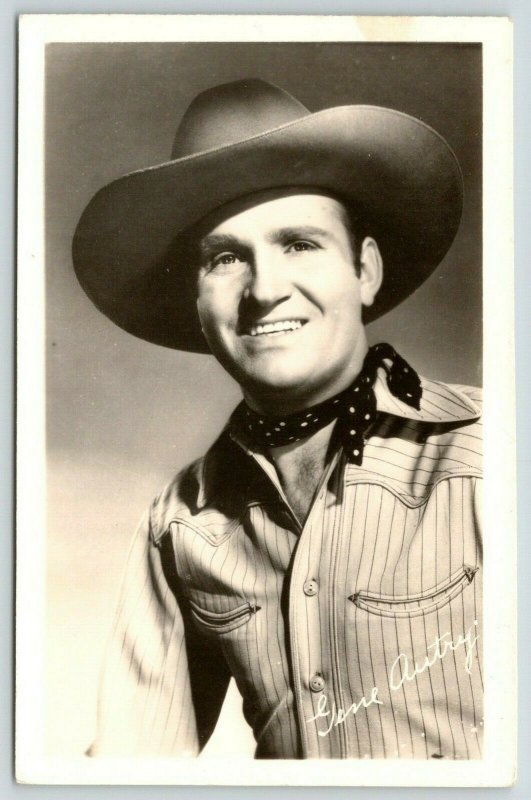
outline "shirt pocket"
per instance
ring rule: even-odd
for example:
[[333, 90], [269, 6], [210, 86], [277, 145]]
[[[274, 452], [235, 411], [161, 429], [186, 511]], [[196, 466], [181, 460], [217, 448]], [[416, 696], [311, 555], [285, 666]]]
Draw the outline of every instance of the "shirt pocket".
[[366, 591], [359, 591], [349, 596], [350, 600], [360, 609], [376, 615], [397, 618], [408, 618], [426, 615], [443, 607], [461, 594], [467, 586], [471, 584], [479, 568], [474, 566], [463, 565], [449, 577], [435, 586], [416, 594], [400, 595], [389, 595]]
[[200, 629], [205, 632], [213, 634], [224, 634], [232, 631], [249, 622], [252, 616], [258, 612], [261, 608], [257, 604], [246, 601], [228, 609], [223, 611], [216, 611], [208, 610], [200, 606], [195, 602], [189, 599], [191, 614]]

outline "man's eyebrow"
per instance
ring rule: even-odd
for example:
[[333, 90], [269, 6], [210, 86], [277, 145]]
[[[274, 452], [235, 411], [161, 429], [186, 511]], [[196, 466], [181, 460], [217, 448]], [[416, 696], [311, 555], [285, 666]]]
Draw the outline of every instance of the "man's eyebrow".
[[273, 242], [283, 242], [287, 240], [291, 240], [301, 238], [308, 236], [316, 236], [327, 239], [331, 238], [331, 233], [325, 229], [312, 225], [303, 225], [291, 226], [283, 227], [271, 233], [268, 237], [269, 240]]
[[234, 249], [242, 246], [242, 242], [238, 238], [228, 234], [218, 234], [212, 233], [201, 238], [198, 244], [199, 254], [202, 255], [209, 255], [213, 250], [226, 249]]

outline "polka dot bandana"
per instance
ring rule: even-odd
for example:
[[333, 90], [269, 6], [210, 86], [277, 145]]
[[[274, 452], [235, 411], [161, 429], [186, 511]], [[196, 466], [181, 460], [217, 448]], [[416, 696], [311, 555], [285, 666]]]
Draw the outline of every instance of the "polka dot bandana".
[[369, 349], [361, 370], [354, 382], [345, 390], [321, 403], [294, 413], [281, 416], [258, 415], [244, 401], [237, 407], [230, 420], [230, 427], [233, 432], [248, 437], [258, 449], [289, 445], [309, 436], [337, 419], [337, 430], [349, 461], [360, 466], [363, 458], [364, 434], [376, 417], [376, 400], [373, 387], [379, 366], [385, 369], [388, 387], [392, 394], [406, 404], [419, 410], [422, 391], [418, 375], [396, 352], [392, 346], [386, 343], [380, 343]]

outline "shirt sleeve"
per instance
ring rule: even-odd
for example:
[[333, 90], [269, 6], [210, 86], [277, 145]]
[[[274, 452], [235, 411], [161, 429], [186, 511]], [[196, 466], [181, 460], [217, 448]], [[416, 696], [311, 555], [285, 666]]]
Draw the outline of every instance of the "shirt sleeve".
[[185, 601], [180, 597], [171, 537], [165, 535], [156, 546], [150, 535], [149, 513], [145, 514], [136, 532], [129, 554], [113, 626], [106, 653], [98, 700], [97, 729], [96, 739], [87, 752], [91, 756], [196, 756], [208, 740], [217, 721], [230, 677], [226, 662], [216, 643], [201, 640], [189, 619]]

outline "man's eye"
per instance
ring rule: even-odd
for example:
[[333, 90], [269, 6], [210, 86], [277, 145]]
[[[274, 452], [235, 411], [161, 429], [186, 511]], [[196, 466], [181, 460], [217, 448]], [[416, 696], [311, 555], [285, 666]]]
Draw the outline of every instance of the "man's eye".
[[299, 240], [291, 243], [288, 248], [288, 252], [302, 252], [316, 249], [316, 246], [312, 243], [308, 241], [303, 240]]
[[213, 268], [221, 266], [228, 266], [237, 262], [241, 260], [237, 254], [229, 252], [225, 252], [217, 255], [210, 259], [210, 267]]

